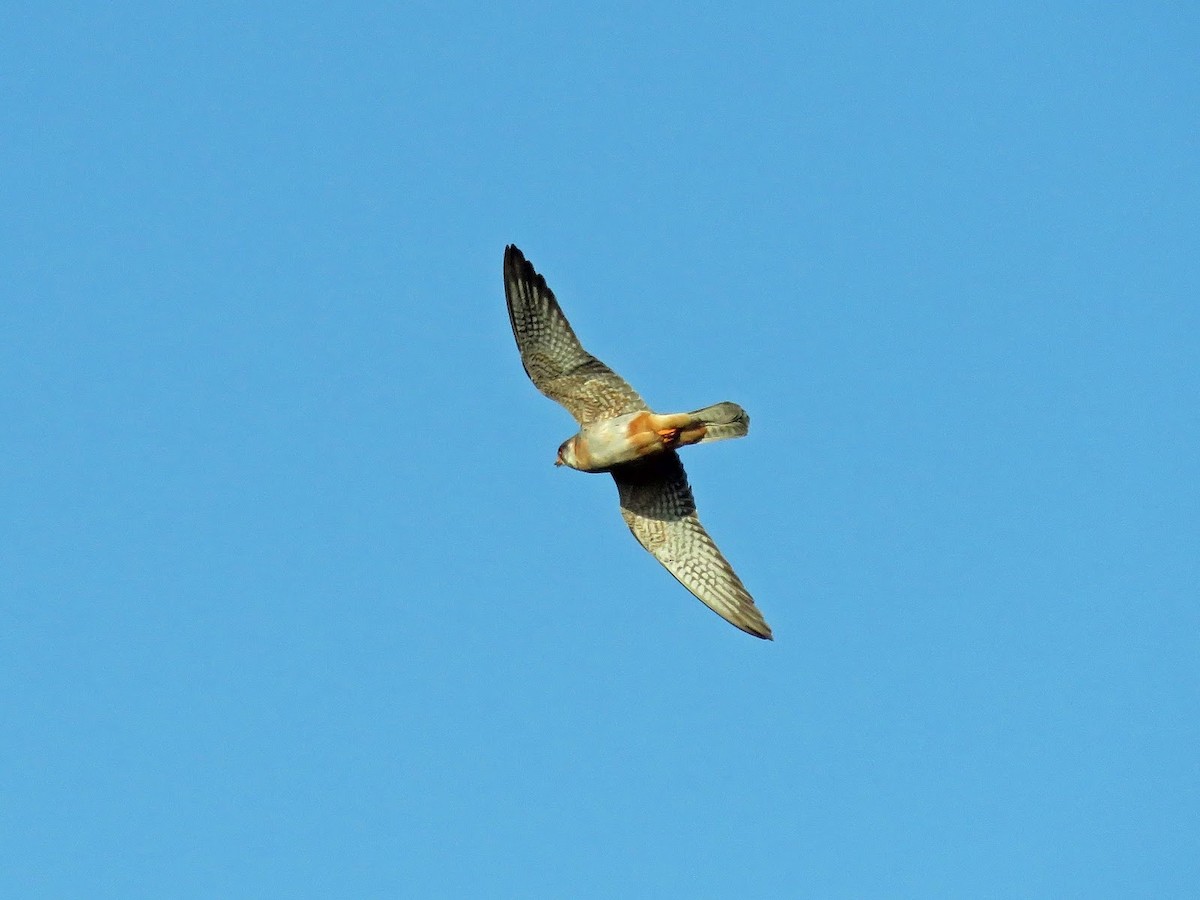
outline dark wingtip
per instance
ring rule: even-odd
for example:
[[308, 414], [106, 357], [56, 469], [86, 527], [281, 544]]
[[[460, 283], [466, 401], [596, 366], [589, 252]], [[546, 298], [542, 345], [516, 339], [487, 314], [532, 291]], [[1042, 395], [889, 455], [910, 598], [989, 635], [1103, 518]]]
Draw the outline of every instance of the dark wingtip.
[[528, 264], [523, 254], [515, 244], [510, 244], [505, 246], [503, 266], [506, 277], [514, 276], [518, 276], [523, 265], [528, 265]]
[[523, 281], [527, 283], [535, 290], [553, 296], [547, 285], [543, 276], [536, 271], [534, 267], [515, 244], [510, 244], [505, 246], [504, 263], [504, 271], [506, 286], [508, 282]]
[[760, 623], [763, 630], [758, 630], [758, 624], [751, 627], [743, 627], [742, 630], [755, 637], [764, 640], [773, 641], [774, 637], [769, 625], [764, 622]]

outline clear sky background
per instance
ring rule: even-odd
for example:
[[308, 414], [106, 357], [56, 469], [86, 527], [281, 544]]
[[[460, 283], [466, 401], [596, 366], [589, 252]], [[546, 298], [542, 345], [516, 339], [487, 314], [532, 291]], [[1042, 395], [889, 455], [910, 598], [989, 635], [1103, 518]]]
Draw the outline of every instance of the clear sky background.
[[[904, 4], [432, 4], [9, 4], [0, 18], [0, 327], [0, 611], [0, 894], [7, 897], [1187, 897], [1200, 880], [1200, 14], [1193, 4], [908, 3]], [[574, 423], [525, 379], [505, 315], [500, 259], [514, 241], [552, 285], [586, 345], [665, 411], [735, 399], [754, 419], [748, 439], [684, 451], [703, 518], [775, 629], [774, 644], [746, 637], [706, 610], [634, 543], [619, 516], [612, 482], [550, 465]]]

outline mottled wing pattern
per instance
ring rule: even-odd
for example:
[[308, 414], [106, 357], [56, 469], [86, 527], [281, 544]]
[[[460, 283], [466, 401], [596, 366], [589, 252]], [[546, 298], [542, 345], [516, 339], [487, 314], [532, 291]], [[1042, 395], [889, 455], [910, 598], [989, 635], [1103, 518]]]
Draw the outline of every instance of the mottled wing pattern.
[[647, 408], [646, 404], [632, 387], [603, 363], [583, 349], [544, 278], [536, 272], [517, 247], [509, 245], [505, 250], [503, 272], [510, 321], [525, 371], [537, 389], [566, 408], [581, 425]]
[[670, 451], [612, 471], [619, 493], [622, 515], [637, 540], [685, 587], [714, 611], [739, 629], [761, 638], [772, 639], [772, 633], [745, 587], [699, 521], [693, 496], [678, 454]]

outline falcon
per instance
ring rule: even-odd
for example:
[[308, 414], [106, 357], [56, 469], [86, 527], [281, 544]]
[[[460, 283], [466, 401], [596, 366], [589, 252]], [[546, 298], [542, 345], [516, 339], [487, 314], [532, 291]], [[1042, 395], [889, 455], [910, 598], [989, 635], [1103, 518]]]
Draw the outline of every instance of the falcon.
[[627, 382], [582, 347], [550, 288], [515, 245], [504, 249], [503, 276], [510, 321], [526, 374], [541, 393], [565, 407], [577, 421], [581, 429], [559, 447], [555, 464], [591, 473], [609, 472], [617, 486], [622, 517], [638, 542], [696, 597], [734, 626], [759, 638], [772, 639], [772, 633], [751, 596], [698, 519], [694, 498], [677, 450], [684, 446], [741, 437], [748, 433], [749, 417], [739, 405], [725, 401], [689, 413], [655, 414]]

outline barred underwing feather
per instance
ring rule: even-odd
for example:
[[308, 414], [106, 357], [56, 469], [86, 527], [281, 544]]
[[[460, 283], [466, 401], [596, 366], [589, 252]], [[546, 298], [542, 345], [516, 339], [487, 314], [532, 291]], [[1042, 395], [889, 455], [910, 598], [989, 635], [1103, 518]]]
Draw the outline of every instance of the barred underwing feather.
[[627, 382], [582, 347], [545, 280], [525, 258], [519, 249], [511, 245], [506, 247], [504, 259], [504, 282], [511, 325], [526, 373], [540, 392], [564, 406], [581, 425], [648, 408], [645, 402]]
[[634, 536], [681, 584], [719, 615], [740, 629], [761, 638], [772, 639], [771, 631], [745, 587], [700, 522], [682, 463], [674, 450], [612, 471], [619, 493], [622, 515]]

